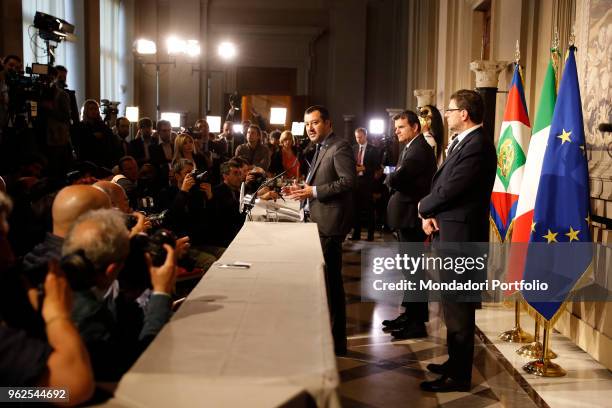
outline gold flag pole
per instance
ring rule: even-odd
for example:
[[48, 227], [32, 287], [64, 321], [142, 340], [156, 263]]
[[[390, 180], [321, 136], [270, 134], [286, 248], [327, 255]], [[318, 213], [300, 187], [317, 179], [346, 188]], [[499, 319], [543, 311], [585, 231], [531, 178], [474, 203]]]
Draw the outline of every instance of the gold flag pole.
[[[543, 354], [543, 345], [540, 341], [539, 330], [540, 332], [540, 317], [538, 314], [535, 319], [534, 340], [532, 343], [523, 346], [516, 350], [516, 353], [524, 357], [529, 358], [533, 358], [538, 359], [542, 358]], [[558, 356], [549, 348], [547, 355], [548, 359], [554, 359]]]
[[[520, 315], [521, 311], [520, 300], [516, 300], [515, 303], [515, 327], [512, 329], [504, 332], [499, 335], [499, 339], [505, 342], [520, 343], [529, 343], [533, 342], [533, 336], [529, 334], [522, 329], [520, 325]], [[515, 47], [515, 63], [519, 68], [520, 73], [520, 45], [517, 39]]]
[[550, 361], [548, 356], [550, 351], [549, 348], [550, 337], [552, 328], [551, 327], [550, 321], [545, 320], [544, 326], [543, 345], [543, 349], [542, 356], [538, 359], [530, 362], [523, 366], [523, 370], [528, 373], [543, 377], [561, 377], [566, 375], [568, 373], [560, 366]]
[[512, 329], [504, 332], [499, 335], [499, 339], [506, 342], [517, 343], [530, 343], [534, 341], [533, 336], [522, 329], [520, 325], [520, 314], [521, 312], [520, 301], [515, 301], [515, 327]]

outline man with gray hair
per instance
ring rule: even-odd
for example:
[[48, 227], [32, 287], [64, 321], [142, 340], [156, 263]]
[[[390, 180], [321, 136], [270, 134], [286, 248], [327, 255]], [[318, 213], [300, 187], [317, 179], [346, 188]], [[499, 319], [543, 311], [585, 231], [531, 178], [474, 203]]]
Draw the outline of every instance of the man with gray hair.
[[174, 250], [170, 245], [163, 245], [167, 253], [164, 264], [158, 267], [152, 265], [150, 255], [146, 256], [153, 291], [145, 310], [143, 322], [130, 322], [131, 325], [142, 323], [142, 327], [137, 335], [131, 336], [119, 327], [125, 325], [126, 319], [121, 313], [121, 308], [116, 309], [112, 297], [105, 295], [119, 274], [128, 255], [130, 247], [128, 230], [125, 225], [125, 218], [118, 210], [103, 209], [91, 211], [79, 217], [68, 232], [62, 250], [64, 256], [62, 265], [75, 291], [72, 318], [85, 342], [91, 356], [96, 380], [117, 380], [131, 366], [169, 319], [171, 312], [171, 297], [176, 277], [176, 264]]

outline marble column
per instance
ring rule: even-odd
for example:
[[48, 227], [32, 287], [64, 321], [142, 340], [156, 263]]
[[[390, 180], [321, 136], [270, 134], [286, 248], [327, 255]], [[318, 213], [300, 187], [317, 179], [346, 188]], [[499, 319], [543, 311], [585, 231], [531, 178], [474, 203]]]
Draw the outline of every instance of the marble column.
[[426, 105], [430, 105], [435, 106], [435, 91], [432, 89], [414, 89], [414, 95], [417, 99], [417, 107], [422, 107]]
[[476, 78], [476, 91], [480, 93], [483, 98], [485, 107], [483, 123], [484, 132], [494, 141], [495, 128], [496, 98], [498, 87], [499, 73], [507, 67], [509, 63], [503, 61], [481, 60], [477, 60], [470, 63], [470, 68], [475, 74]]

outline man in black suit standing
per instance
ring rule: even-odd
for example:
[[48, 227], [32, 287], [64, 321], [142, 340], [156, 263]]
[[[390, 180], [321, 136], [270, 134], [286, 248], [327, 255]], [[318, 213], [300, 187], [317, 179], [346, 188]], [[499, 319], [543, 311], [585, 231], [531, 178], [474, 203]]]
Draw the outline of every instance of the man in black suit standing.
[[[419, 212], [422, 218], [423, 231], [427, 234], [434, 234], [434, 242], [487, 242], [489, 237], [489, 204], [497, 166], [497, 158], [494, 144], [483, 132], [482, 125], [484, 106], [482, 98], [477, 92], [469, 90], [459, 90], [452, 95], [445, 115], [451, 132], [458, 133], [449, 147], [446, 160], [443, 162], [433, 178], [431, 192], [419, 202]], [[428, 364], [427, 369], [442, 376], [438, 379], [421, 383], [421, 389], [434, 392], [467, 391], [471, 388], [471, 377], [474, 348], [475, 314], [476, 303], [460, 302], [453, 303], [443, 298], [442, 305], [447, 331], [447, 339], [449, 358], [444, 364]]]
[[317, 224], [325, 262], [326, 286], [327, 288], [335, 350], [337, 355], [345, 355], [347, 347], [345, 297], [341, 271], [342, 265], [342, 243], [350, 229], [352, 221], [352, 196], [356, 181], [356, 165], [352, 150], [348, 143], [333, 132], [328, 110], [324, 106], [316, 105], [308, 108], [305, 112], [305, 126], [309, 138], [316, 148], [304, 186], [300, 187], [295, 185], [284, 190], [289, 198], [303, 201], [302, 206], [306, 218], [310, 217]]
[[[391, 194], [387, 209], [387, 221], [390, 228], [398, 233], [399, 242], [423, 242], [426, 236], [423, 230], [418, 214], [417, 205], [420, 200], [429, 193], [432, 179], [436, 171], [436, 164], [434, 151], [421, 133], [419, 118], [414, 112], [408, 110], [394, 116], [395, 132], [400, 143], [405, 144], [401, 152], [395, 171], [389, 174], [385, 182], [390, 190]], [[411, 302], [405, 298], [402, 305], [406, 308], [404, 313], [394, 320], [384, 320], [383, 324], [387, 330], [392, 330], [393, 337], [400, 339], [418, 338], [427, 336], [425, 324], [428, 320], [428, 302]]]
[[382, 154], [378, 148], [368, 143], [367, 136], [367, 130], [361, 127], [355, 130], [355, 137], [357, 144], [353, 146], [353, 153], [356, 160], [357, 183], [354, 202], [354, 213], [353, 232], [350, 240], [360, 240], [362, 216], [364, 212], [367, 228], [367, 240], [373, 242], [375, 226], [374, 201], [373, 197], [374, 177], [376, 170], [380, 168], [381, 164]]

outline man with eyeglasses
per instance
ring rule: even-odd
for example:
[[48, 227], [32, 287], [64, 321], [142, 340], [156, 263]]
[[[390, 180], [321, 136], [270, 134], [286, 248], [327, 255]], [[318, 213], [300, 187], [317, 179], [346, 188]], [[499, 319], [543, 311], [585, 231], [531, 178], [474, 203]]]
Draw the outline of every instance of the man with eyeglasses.
[[[428, 235], [433, 235], [433, 242], [487, 242], [489, 237], [489, 202], [494, 182], [497, 163], [496, 151], [493, 143], [484, 133], [482, 127], [484, 104], [482, 98], [477, 92], [469, 90], [459, 90], [451, 96], [449, 105], [445, 112], [448, 125], [452, 133], [458, 133], [449, 147], [446, 159], [433, 177], [431, 192], [420, 201], [418, 206], [424, 232]], [[436, 380], [423, 382], [420, 387], [424, 390], [434, 392], [467, 391], [471, 388], [471, 377], [474, 348], [475, 316], [476, 302], [452, 302], [443, 296], [442, 305], [447, 330], [448, 360], [442, 364], [429, 364], [426, 369], [442, 376]]]

